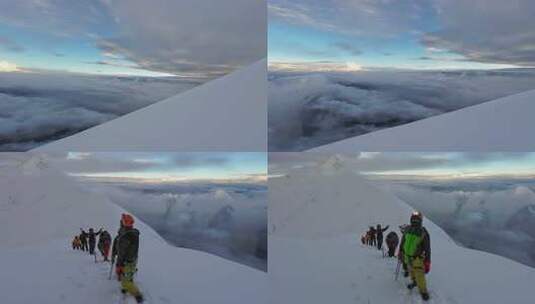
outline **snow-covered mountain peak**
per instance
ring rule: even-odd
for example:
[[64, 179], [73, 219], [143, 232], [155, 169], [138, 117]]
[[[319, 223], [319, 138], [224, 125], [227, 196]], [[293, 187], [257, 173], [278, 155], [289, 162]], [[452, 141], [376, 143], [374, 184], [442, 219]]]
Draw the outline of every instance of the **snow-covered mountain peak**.
[[319, 164], [320, 167], [324, 173], [329, 173], [329, 172], [342, 170], [344, 168], [345, 160], [343, 156], [336, 154], [331, 156], [326, 160], [324, 161]]

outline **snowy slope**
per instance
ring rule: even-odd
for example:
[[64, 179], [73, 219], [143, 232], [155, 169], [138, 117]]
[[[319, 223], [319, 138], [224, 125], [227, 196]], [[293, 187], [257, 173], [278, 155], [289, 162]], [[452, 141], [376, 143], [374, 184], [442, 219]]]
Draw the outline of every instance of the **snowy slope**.
[[[394, 280], [396, 259], [383, 259], [380, 251], [361, 245], [360, 236], [370, 225], [381, 224], [397, 230], [398, 225], [407, 223], [411, 209], [403, 202], [391, 195], [377, 190], [361, 177], [345, 168], [343, 162], [336, 161], [316, 167], [308, 167], [292, 170], [286, 176], [269, 179], [270, 201], [269, 271], [272, 303], [417, 303], [421, 301], [417, 291], [410, 292], [405, 288], [406, 279]], [[457, 246], [442, 230], [428, 220], [423, 221], [430, 233], [432, 246], [432, 269], [427, 278], [432, 299], [429, 303], [531, 303], [535, 295], [532, 284], [535, 280], [535, 270], [507, 259], [487, 253], [467, 249]]]
[[267, 107], [266, 60], [264, 59], [242, 69], [192, 89], [186, 92], [164, 100], [111, 121], [71, 136], [37, 148], [38, 151], [161, 151], [167, 150], [194, 151], [265, 151], [267, 147]]
[[[30, 157], [25, 154], [13, 154], [8, 162], [5, 156], [0, 164], [0, 267], [1, 303], [117, 303], [120, 296], [118, 282], [108, 280], [109, 263], [95, 263], [92, 257], [83, 252], [73, 251], [69, 248], [71, 237], [82, 227], [106, 228], [113, 234], [117, 231], [120, 214], [125, 211], [103, 198], [78, 188], [75, 182], [50, 167], [44, 158], [37, 156]], [[203, 252], [170, 246], [150, 228], [138, 220], [136, 226], [141, 233], [137, 280], [149, 303], [236, 303], [247, 299], [255, 303], [267, 303], [267, 277], [265, 273]]]
[[535, 89], [499, 99], [404, 125], [359, 136], [315, 148], [309, 151], [321, 152], [388, 151], [495, 151], [529, 151], [535, 149], [535, 141], [531, 140], [533, 136], [535, 105]]

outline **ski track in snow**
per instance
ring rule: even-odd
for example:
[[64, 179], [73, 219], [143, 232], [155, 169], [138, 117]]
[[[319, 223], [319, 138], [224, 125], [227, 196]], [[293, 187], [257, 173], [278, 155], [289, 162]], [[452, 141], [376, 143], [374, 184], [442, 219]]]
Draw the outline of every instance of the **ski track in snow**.
[[[457, 300], [444, 294], [434, 288], [432, 278], [426, 277], [429, 291], [431, 298], [426, 302], [422, 300], [417, 288], [409, 291], [406, 286], [410, 281], [401, 274], [396, 282], [395, 277], [395, 271], [397, 264], [397, 258], [382, 257], [382, 253], [374, 247], [363, 246], [357, 236], [345, 236], [325, 240], [313, 240], [277, 239], [274, 243], [287, 242], [298, 243], [299, 251], [303, 253], [312, 250], [317, 252], [301, 258], [308, 260], [304, 262], [315, 265], [318, 269], [306, 269], [305, 273], [288, 275], [292, 278], [295, 289], [284, 286], [282, 293], [289, 297], [290, 302], [300, 300], [308, 301], [312, 303], [321, 303], [327, 295], [312, 294], [302, 297], [302, 294], [296, 297], [290, 290], [306, 290], [310, 288], [324, 288], [328, 294], [335, 295], [334, 303], [371, 304], [386, 303], [413, 304], [427, 303], [436, 304], [460, 304]], [[275, 303], [283, 303], [285, 295], [275, 300]], [[296, 257], [296, 252], [292, 252], [292, 257]], [[287, 243], [280, 246], [287, 247]], [[325, 276], [320, 274], [331, 273]], [[306, 277], [307, 282], [302, 282]], [[321, 241], [321, 245], [315, 244]], [[297, 261], [288, 262], [292, 264]]]
[[[85, 252], [72, 250], [69, 246], [70, 240], [60, 242], [56, 241], [52, 242], [45, 248], [41, 247], [39, 252], [35, 252], [33, 247], [18, 248], [14, 250], [6, 250], [1, 252], [3, 262], [0, 280], [6, 290], [17, 290], [18, 293], [10, 292], [4, 293], [2, 303], [33, 303], [37, 297], [45, 303], [117, 303], [112, 300], [120, 295], [120, 286], [116, 280], [108, 280], [109, 263], [104, 263], [100, 260], [95, 264], [94, 257]], [[35, 269], [34, 273], [28, 273], [20, 270], [20, 265], [9, 261], [25, 261], [26, 265], [23, 269]], [[58, 265], [63, 265], [66, 267], [54, 267]]]
[[[108, 289], [98, 293], [104, 295], [108, 294], [110, 300], [115, 298], [119, 299], [118, 303], [130, 304], [131, 303], [138, 303], [130, 294], [124, 297], [120, 290], [121, 289], [120, 284], [117, 280], [113, 271], [112, 280], [109, 280], [109, 275], [110, 263], [101, 261], [101, 257], [98, 256], [97, 263], [94, 263], [94, 257], [87, 254], [87, 252], [73, 251], [73, 254], [81, 254], [80, 259], [86, 259], [89, 261], [82, 262], [84, 270], [83, 273], [90, 277], [94, 278], [94, 280], [108, 282], [112, 289], [110, 294]], [[147, 293], [142, 287], [141, 284], [134, 279], [138, 287], [142, 293], [147, 299], [144, 303], [148, 304], [153, 302], [148, 300]]]
[[[75, 250], [71, 250], [65, 247], [55, 246], [59, 248], [65, 248], [63, 253], [58, 252], [55, 256], [62, 256], [63, 262], [70, 265], [72, 270], [79, 270], [78, 276], [71, 272], [63, 277], [68, 287], [66, 290], [72, 290], [77, 295], [82, 296], [86, 299], [94, 299], [89, 303], [117, 303], [132, 304], [137, 302], [133, 296], [127, 295], [125, 298], [120, 291], [120, 284], [117, 280], [114, 271], [111, 280], [109, 278], [110, 262], [103, 262], [101, 255], [97, 255], [97, 262], [95, 263], [94, 256], [90, 255], [86, 252]], [[161, 303], [165, 304], [172, 302], [164, 297], [160, 297], [155, 302], [144, 287], [144, 284], [135, 279], [134, 280], [145, 298], [144, 304]], [[71, 302], [71, 296], [64, 293], [60, 293], [58, 299], [58, 303], [78, 303], [79, 299]], [[65, 240], [65, 244], [69, 245], [69, 240]]]

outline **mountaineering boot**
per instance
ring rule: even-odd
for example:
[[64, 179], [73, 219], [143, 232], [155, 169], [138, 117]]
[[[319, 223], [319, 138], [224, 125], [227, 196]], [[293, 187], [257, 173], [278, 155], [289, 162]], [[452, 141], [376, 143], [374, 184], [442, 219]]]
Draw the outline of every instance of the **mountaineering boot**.
[[408, 289], [411, 290], [415, 287], [417, 286], [416, 282], [412, 281], [414, 282], [412, 282], [409, 284], [407, 286]]
[[421, 293], [421, 296], [424, 301], [428, 301], [429, 299], [429, 294], [427, 293]]
[[139, 303], [143, 303], [144, 300], [142, 295], [137, 295], [135, 298], [138, 304]]

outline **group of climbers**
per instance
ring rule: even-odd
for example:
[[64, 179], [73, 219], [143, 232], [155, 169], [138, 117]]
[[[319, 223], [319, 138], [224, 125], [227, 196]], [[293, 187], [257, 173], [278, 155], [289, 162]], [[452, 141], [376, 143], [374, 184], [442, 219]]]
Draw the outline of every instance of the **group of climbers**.
[[375, 228], [372, 226], [370, 226], [368, 231], [361, 236], [361, 242], [364, 244], [371, 246], [375, 246], [380, 250], [382, 250], [383, 238], [383, 232], [385, 232], [389, 227], [388, 225], [384, 228], [383, 229], [379, 223]]
[[[121, 214], [120, 227], [117, 234], [112, 243], [111, 235], [105, 230], [101, 229], [96, 233], [92, 227], [87, 232], [82, 229], [80, 234], [75, 236], [72, 242], [72, 246], [74, 250], [79, 250], [86, 251], [91, 255], [95, 255], [95, 262], [96, 260], [95, 246], [96, 244], [105, 262], [111, 262], [112, 270], [115, 265], [115, 272], [117, 279], [121, 285], [121, 292], [125, 295], [130, 294], [135, 297], [137, 303], [142, 303], [144, 299], [142, 294], [134, 282], [134, 276], [137, 271], [137, 264], [139, 244], [139, 231], [133, 227], [134, 223], [134, 217], [129, 214]], [[111, 246], [111, 260], [108, 258], [110, 254], [110, 244]], [[96, 236], [99, 236], [98, 246], [96, 240]]]
[[[402, 264], [404, 277], [410, 277], [411, 281], [406, 287], [410, 290], [417, 286], [423, 301], [429, 300], [429, 294], [427, 287], [425, 276], [430, 270], [431, 262], [431, 250], [429, 233], [423, 225], [423, 215], [419, 212], [412, 212], [410, 219], [410, 224], [399, 226], [402, 237], [400, 242], [398, 235], [393, 231], [387, 234], [386, 239], [386, 245], [388, 249], [387, 257], [394, 257], [399, 243], [398, 258], [398, 264]], [[367, 245], [377, 247], [378, 250], [382, 250], [383, 232], [389, 228], [389, 225], [382, 229], [380, 224], [376, 228], [370, 227], [368, 231], [361, 236], [361, 242]]]
[[73, 250], [75, 250], [88, 251], [87, 236], [86, 234], [82, 233], [80, 235], [76, 235], [73, 240], [72, 242], [72, 246]]
[[93, 228], [90, 228], [87, 232], [80, 228], [81, 233], [75, 236], [72, 242], [72, 246], [74, 250], [78, 250], [87, 251], [90, 255], [94, 255], [95, 253], [96, 237], [99, 236], [98, 244], [98, 248], [105, 261], [108, 261], [109, 250], [111, 242], [111, 237], [109, 233], [101, 228], [98, 232], [95, 232]]

